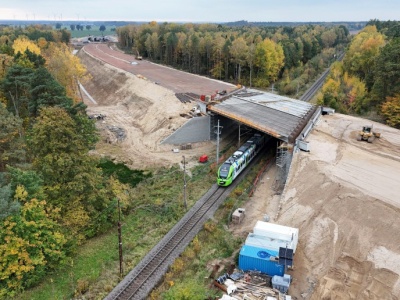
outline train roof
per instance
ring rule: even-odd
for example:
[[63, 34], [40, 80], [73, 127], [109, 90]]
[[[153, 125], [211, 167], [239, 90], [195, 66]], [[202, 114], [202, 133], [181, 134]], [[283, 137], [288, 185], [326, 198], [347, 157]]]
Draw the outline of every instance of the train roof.
[[247, 141], [237, 150], [233, 153], [233, 155], [228, 158], [225, 162], [226, 163], [232, 163], [237, 160], [243, 155], [245, 151], [251, 147], [254, 143], [254, 139], [258, 136], [253, 136], [252, 138]]

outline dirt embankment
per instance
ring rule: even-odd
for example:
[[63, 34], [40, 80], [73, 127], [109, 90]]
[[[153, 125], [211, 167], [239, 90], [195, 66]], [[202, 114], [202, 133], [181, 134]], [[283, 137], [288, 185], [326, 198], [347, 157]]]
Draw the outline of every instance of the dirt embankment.
[[86, 90], [97, 104], [92, 101], [83, 93], [84, 102], [88, 105], [87, 111], [89, 115], [106, 115], [103, 119], [97, 120], [97, 126], [101, 130], [102, 140], [97, 146], [95, 152], [100, 155], [107, 155], [132, 167], [141, 169], [146, 167], [163, 166], [179, 163], [182, 159], [182, 154], [186, 155], [187, 160], [198, 159], [199, 155], [210, 152], [205, 145], [198, 144], [191, 150], [187, 150], [179, 154], [171, 152], [173, 145], [161, 145], [160, 142], [185, 123], [188, 120], [180, 116], [181, 113], [186, 113], [193, 107], [194, 103], [182, 103], [173, 92], [156, 84], [106, 64], [91, 57], [81, 50], [78, 55], [90, 74], [92, 79], [83, 85]]
[[400, 131], [380, 124], [374, 124], [374, 129], [383, 135], [372, 144], [356, 141], [357, 131], [371, 121], [337, 114], [322, 117], [318, 125], [309, 138], [311, 153], [302, 152], [295, 155], [286, 189], [281, 201], [282, 208], [277, 223], [300, 228], [299, 246], [295, 258], [294, 281], [291, 288], [291, 294], [301, 299], [400, 299], [400, 293]]

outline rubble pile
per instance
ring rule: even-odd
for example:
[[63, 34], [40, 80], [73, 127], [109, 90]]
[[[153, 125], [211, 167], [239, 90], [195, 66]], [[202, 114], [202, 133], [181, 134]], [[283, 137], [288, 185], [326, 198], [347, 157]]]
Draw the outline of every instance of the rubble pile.
[[220, 300], [240, 300], [244, 299], [251, 300], [289, 300], [291, 297], [272, 287], [271, 283], [272, 277], [257, 271], [236, 271], [231, 274], [225, 273], [214, 280], [214, 286], [220, 289], [226, 293]]
[[115, 137], [114, 142], [119, 142], [123, 141], [126, 137], [126, 132], [124, 128], [119, 127], [112, 125], [107, 125], [106, 127], [109, 131], [113, 133]]

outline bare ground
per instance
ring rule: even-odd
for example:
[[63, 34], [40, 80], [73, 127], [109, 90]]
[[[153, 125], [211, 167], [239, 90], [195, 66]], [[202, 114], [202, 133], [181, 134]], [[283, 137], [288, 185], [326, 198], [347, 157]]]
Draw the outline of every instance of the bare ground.
[[[186, 122], [186, 118], [179, 115], [188, 113], [195, 103], [182, 103], [173, 92], [161, 86], [99, 61], [83, 53], [79, 53], [81, 60], [86, 66], [92, 78], [89, 82], [85, 83], [84, 87], [97, 104], [95, 104], [83, 93], [84, 102], [88, 105], [87, 111], [89, 115], [105, 115], [104, 119], [96, 121], [102, 135], [102, 141], [97, 145], [95, 153], [103, 156], [107, 156], [118, 161], [124, 162], [132, 168], [147, 168], [172, 165], [181, 161], [184, 154], [188, 162], [197, 161], [200, 155], [210, 153], [210, 143], [198, 143], [193, 145], [193, 149], [177, 153], [171, 150], [176, 147], [172, 145], [160, 145], [161, 141], [167, 137]], [[117, 135], [108, 129], [112, 127], [120, 128], [125, 134], [125, 138], [119, 139]]]
[[[364, 119], [337, 114], [322, 117], [308, 139], [311, 146], [311, 153], [300, 152], [295, 154], [286, 187], [282, 195], [275, 194], [275, 178], [276, 168], [272, 167], [263, 177], [254, 195], [246, 205], [246, 216], [243, 223], [229, 228], [233, 233], [244, 237], [251, 231], [257, 220], [262, 220], [267, 214], [271, 222], [300, 228], [300, 239], [295, 258], [295, 267], [290, 272], [294, 279], [289, 292], [296, 299], [400, 299], [400, 196], [400, 131], [374, 122], [374, 129], [382, 133], [382, 137], [371, 144], [356, 141], [357, 131], [364, 125], [372, 123]], [[102, 139], [95, 151], [97, 154], [110, 156], [135, 168], [166, 166], [180, 162], [183, 154], [194, 164], [200, 154], [211, 154], [214, 145], [210, 143], [195, 144], [193, 149], [178, 154], [171, 152], [171, 146], [161, 146], [160, 142], [187, 120], [178, 114], [187, 112], [194, 104], [182, 104], [170, 90], [95, 60], [89, 56], [80, 54], [81, 58], [93, 77], [85, 87], [98, 104], [94, 104], [85, 96], [89, 114], [106, 114], [105, 119], [97, 122], [102, 131]], [[124, 128], [127, 137], [119, 142], [111, 131], [107, 129], [106, 125]]]
[[356, 136], [361, 127], [372, 122], [363, 119], [337, 114], [330, 116], [323, 116], [308, 139], [311, 146], [311, 153], [301, 152], [295, 155], [287, 185], [281, 200], [282, 209], [276, 222], [300, 228], [299, 247], [295, 257], [294, 280], [290, 293], [300, 299], [399, 299], [400, 295], [400, 221], [400, 131], [380, 124], [374, 124], [374, 129], [383, 135], [372, 144], [356, 141]]

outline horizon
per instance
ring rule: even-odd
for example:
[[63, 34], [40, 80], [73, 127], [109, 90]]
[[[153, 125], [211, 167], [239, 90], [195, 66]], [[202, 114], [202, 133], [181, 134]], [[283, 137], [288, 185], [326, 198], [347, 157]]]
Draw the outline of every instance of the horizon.
[[13, 0], [0, 4], [0, 20], [15, 21], [65, 21], [88, 22], [94, 21], [137, 22], [152, 22], [207, 23], [222, 23], [237, 22], [234, 20], [246, 20], [250, 22], [285, 22], [298, 23], [321, 22], [363, 22], [374, 19], [383, 20], [399, 20], [400, 1], [388, 0], [354, 0], [350, 1], [344, 0], [329, 0], [325, 1], [315, 0], [286, 0], [282, 3], [270, 0], [249, 0], [245, 2], [237, 0], [224, 0], [214, 1], [210, 0], [194, 1], [171, 0], [167, 2], [163, 0], [154, 0], [150, 2], [123, 0], [115, 0], [111, 2], [106, 0], [28, 0]]
[[[284, 20], [280, 21], [251, 21], [245, 20], [223, 21], [177, 21], [171, 20], [173, 21], [168, 21], [160, 20], [162, 21], [148, 20], [106, 20], [96, 19], [86, 20], [70, 19], [60, 20], [38, 19], [33, 20], [27, 19], [28, 20], [22, 19], [0, 19], [0, 22], [4, 21], [11, 22], [22, 22], [27, 23], [32, 22], [30, 23], [47, 22], [55, 23], [72, 22], [79, 22], [83, 23], [94, 22], [130, 22], [149, 23], [154, 21], [158, 23], [165, 23], [163, 22], [172, 23], [220, 23], [218, 24], [225, 23], [236, 23], [240, 22], [253, 23], [366, 23], [375, 19], [363, 20], [355, 20], [347, 21], [343, 20], [333, 21], [288, 21]], [[399, 21], [397, 20], [388, 20], [376, 19], [383, 22], [388, 21]]]

